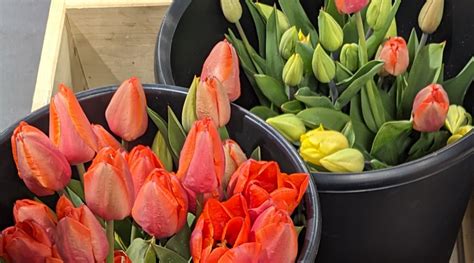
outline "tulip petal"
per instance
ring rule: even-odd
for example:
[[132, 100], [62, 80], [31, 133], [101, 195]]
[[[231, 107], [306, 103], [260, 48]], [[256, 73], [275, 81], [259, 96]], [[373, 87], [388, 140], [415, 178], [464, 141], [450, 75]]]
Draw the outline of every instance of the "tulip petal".
[[93, 250], [91, 242], [91, 234], [90, 230], [86, 228], [83, 224], [71, 218], [65, 217], [58, 222], [57, 229], [57, 234], [56, 243], [58, 251], [65, 263], [81, 262], [87, 263], [94, 262]]
[[[259, 257], [261, 254], [262, 248], [263, 246], [257, 242], [252, 242], [248, 243], [245, 243], [229, 250], [219, 259], [218, 263], [229, 263], [238, 262], [255, 263], [260, 262]], [[262, 261], [265, 262], [286, 262], [284, 261], [279, 261], [273, 259], [269, 261]]]

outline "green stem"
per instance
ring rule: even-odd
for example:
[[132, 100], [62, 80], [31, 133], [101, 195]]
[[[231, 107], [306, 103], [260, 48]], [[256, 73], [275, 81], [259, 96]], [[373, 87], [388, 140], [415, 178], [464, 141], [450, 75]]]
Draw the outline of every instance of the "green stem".
[[330, 93], [331, 99], [333, 104], [335, 104], [337, 99], [338, 99], [338, 91], [335, 83], [334, 80], [331, 80], [329, 83]]
[[204, 197], [202, 193], [201, 193], [196, 196], [196, 218], [199, 218], [200, 214], [201, 214], [204, 207], [203, 201], [204, 203]]
[[62, 190], [58, 190], [57, 193], [60, 198], [63, 194], [66, 198], [70, 199], [68, 194], [67, 193], [64, 189], [60, 189]]
[[132, 222], [131, 230], [130, 239], [130, 244], [132, 243], [136, 236], [137, 230], [137, 229], [136, 225]]
[[359, 40], [359, 58], [361, 65], [361, 66], [367, 63], [368, 61], [367, 51], [367, 47], [362, 19], [360, 11], [355, 14], [356, 18], [356, 24]]
[[76, 166], [79, 176], [82, 188], [83, 186], [84, 188], [84, 175], [86, 171], [85, 168], [84, 163], [79, 163], [81, 164], [77, 164]]
[[114, 221], [112, 220], [110, 220], [106, 222], [106, 234], [109, 246], [109, 250], [107, 258], [107, 263], [113, 263], [114, 259]]
[[129, 149], [129, 142], [125, 140], [122, 139], [122, 146], [127, 152]]
[[416, 51], [415, 56], [416, 57], [421, 50], [425, 45], [427, 41], [428, 35], [430, 34], [428, 34], [424, 32], [423, 31], [418, 47]]
[[250, 54], [251, 46], [242, 27], [239, 21], [238, 20], [235, 24], [240, 36], [241, 36], [243, 42], [246, 48], [249, 52]]

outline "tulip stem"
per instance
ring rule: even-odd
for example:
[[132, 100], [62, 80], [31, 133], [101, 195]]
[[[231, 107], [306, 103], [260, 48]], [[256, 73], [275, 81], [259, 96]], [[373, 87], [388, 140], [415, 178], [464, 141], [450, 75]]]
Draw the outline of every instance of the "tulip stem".
[[200, 218], [199, 217], [202, 212], [204, 206], [203, 201], [204, 203], [204, 197], [202, 193], [201, 193], [196, 196], [196, 218]]
[[122, 146], [124, 149], [124, 150], [128, 151], [129, 149], [129, 142], [125, 140], [122, 139]]
[[242, 40], [247, 51], [255, 68], [259, 74], [265, 73], [263, 71], [258, 64], [254, 61], [254, 57], [252, 56], [254, 52], [253, 51], [252, 53], [253, 49], [246, 36], [245, 32], [242, 27], [239, 21], [238, 20], [235, 24], [240, 36], [241, 36]]
[[80, 180], [82, 188], [83, 186], [84, 188], [84, 175], [86, 171], [85, 168], [84, 163], [79, 163], [81, 164], [77, 164], [76, 166]]
[[333, 79], [329, 82], [330, 93], [331, 99], [333, 104], [335, 104], [337, 99], [338, 99], [338, 90], [335, 83]]
[[130, 241], [130, 245], [134, 239], [135, 239], [137, 231], [137, 228], [135, 224], [133, 222], [131, 228]]
[[427, 33], [423, 32], [417, 49], [415, 55], [416, 53], [415, 58], [421, 50], [425, 45], [427, 41], [428, 35]]
[[359, 41], [359, 47], [360, 45], [359, 52], [359, 57], [361, 65], [365, 65], [367, 63], [368, 59], [367, 52], [367, 48], [364, 30], [362, 18], [360, 12], [355, 13], [356, 19], [356, 24], [358, 33]]
[[365, 35], [365, 39], [368, 39], [373, 33], [373, 29], [371, 28], [369, 28], [366, 33]]
[[109, 250], [107, 258], [107, 263], [113, 263], [114, 259], [114, 221], [112, 220], [110, 220], [106, 222], [106, 233], [109, 246]]

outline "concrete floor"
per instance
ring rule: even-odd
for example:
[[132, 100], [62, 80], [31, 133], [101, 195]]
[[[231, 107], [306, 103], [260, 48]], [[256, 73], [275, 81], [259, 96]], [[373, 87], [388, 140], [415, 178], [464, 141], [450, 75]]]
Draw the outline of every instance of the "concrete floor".
[[30, 112], [32, 98], [37, 75], [37, 71], [43, 42], [43, 38], [50, 5], [50, 0], [0, 0], [0, 132]]

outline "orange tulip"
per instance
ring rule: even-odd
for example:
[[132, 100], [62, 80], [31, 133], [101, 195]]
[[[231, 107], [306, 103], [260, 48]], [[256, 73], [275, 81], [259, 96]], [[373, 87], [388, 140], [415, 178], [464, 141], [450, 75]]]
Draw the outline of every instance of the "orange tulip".
[[146, 132], [148, 124], [148, 118], [146, 109], [147, 105], [144, 90], [138, 78], [132, 77], [122, 83], [113, 96], [105, 112], [107, 122], [112, 132], [119, 136], [126, 141], [132, 141], [143, 135]]
[[342, 14], [349, 14], [358, 12], [368, 5], [368, 0], [336, 0], [335, 2], [338, 12]]
[[94, 213], [106, 220], [120, 220], [129, 215], [133, 205], [134, 197], [133, 181], [132, 181], [128, 165], [120, 150], [115, 150], [109, 147], [100, 150], [87, 171], [84, 175], [84, 185], [85, 199], [88, 206]]
[[208, 258], [207, 262], [230, 263], [239, 262], [254, 263], [258, 263], [259, 259], [262, 249], [262, 245], [256, 242], [250, 242], [239, 245], [233, 248], [229, 249], [225, 247], [219, 247], [213, 250]]
[[181, 151], [177, 175], [180, 179], [184, 187], [188, 191], [191, 211], [195, 204], [195, 195], [198, 194], [210, 193], [213, 197], [219, 197], [222, 193], [221, 185], [225, 167], [225, 159], [221, 139], [215, 126], [209, 118], [205, 118], [194, 123], [188, 135]]
[[169, 237], [176, 233], [183, 227], [186, 222], [187, 218], [188, 202], [186, 193], [179, 180], [174, 174], [169, 173], [163, 169], [154, 169], [146, 180], [137, 195], [132, 211], [132, 216], [137, 224], [141, 226], [144, 231], [157, 238], [162, 238]]
[[51, 99], [50, 108], [50, 113], [49, 136], [54, 145], [65, 155], [69, 163], [73, 165], [90, 161], [94, 156], [97, 149], [97, 143], [96, 138], [89, 121], [83, 111], [72, 90], [61, 84], [59, 87], [59, 92]]
[[51, 240], [54, 238], [57, 219], [55, 215], [47, 206], [42, 203], [33, 200], [25, 199], [21, 200], [17, 200], [13, 208], [13, 212], [14, 218], [16, 223], [23, 222], [31, 220], [41, 226], [47, 233]]
[[25, 122], [21, 122], [14, 131], [11, 140], [12, 150], [19, 177], [23, 180], [29, 190], [38, 196], [52, 195], [56, 191], [62, 190], [69, 182], [71, 177], [71, 168], [68, 162], [64, 156], [51, 142], [47, 136], [38, 129], [29, 125]]
[[224, 140], [223, 146], [225, 157], [225, 173], [223, 181], [223, 189], [226, 189], [231, 176], [240, 165], [248, 159], [245, 154], [237, 143], [230, 139]]
[[418, 92], [414, 100], [412, 112], [413, 128], [418, 131], [423, 132], [433, 132], [439, 130], [444, 124], [449, 108], [449, 99], [447, 94], [441, 85], [437, 84], [431, 84]]
[[150, 173], [152, 171], [156, 168], [164, 168], [164, 166], [152, 150], [148, 147], [141, 145], [137, 145], [139, 146], [134, 147], [128, 156], [127, 159], [131, 174], [133, 182], [135, 195], [137, 195], [139, 190]]
[[250, 235], [250, 240], [261, 244], [262, 248], [262, 253], [260, 253], [260, 258], [259, 262], [294, 262], [296, 258], [298, 250], [298, 244], [297, 233], [293, 223], [286, 210], [279, 209], [274, 206], [271, 206], [262, 213], [256, 219], [252, 227]]
[[239, 62], [237, 54], [233, 46], [225, 39], [215, 45], [204, 63], [200, 78], [205, 79], [214, 75], [222, 84], [230, 101], [234, 101], [240, 97], [240, 93]]
[[56, 245], [59, 253], [65, 262], [103, 262], [107, 256], [109, 245], [106, 238], [105, 232], [94, 215], [87, 206], [83, 205], [75, 209], [73, 205], [66, 197], [62, 196], [57, 202], [56, 211], [59, 221], [57, 227]]
[[280, 172], [277, 162], [257, 161], [250, 159], [242, 164], [235, 172], [232, 176], [226, 192], [231, 195], [242, 193], [246, 199], [250, 209], [252, 210], [252, 217], [258, 214], [270, 205], [276, 205], [278, 208], [286, 210], [290, 215], [300, 202], [305, 192], [309, 182], [309, 174], [297, 173], [289, 175]]
[[221, 83], [217, 78], [213, 76], [209, 76], [208, 78], [202, 78], [197, 89], [196, 96], [196, 112], [198, 119], [203, 119], [207, 117], [211, 118], [215, 125], [219, 127], [225, 126], [229, 122], [230, 118], [230, 103]]
[[99, 150], [105, 147], [111, 147], [115, 150], [117, 150], [121, 148], [121, 144], [116, 140], [114, 136], [109, 133], [104, 127], [98, 124], [92, 124], [92, 129], [95, 135], [96, 135], [98, 146], [98, 150]]
[[392, 37], [387, 41], [385, 42], [379, 54], [378, 59], [384, 61], [384, 71], [385, 71], [394, 76], [398, 76], [402, 74], [407, 70], [409, 63], [409, 55], [407, 46], [405, 40], [401, 37]]
[[120, 250], [115, 250], [114, 253], [114, 263], [132, 263], [132, 262], [128, 256], [124, 251]]

